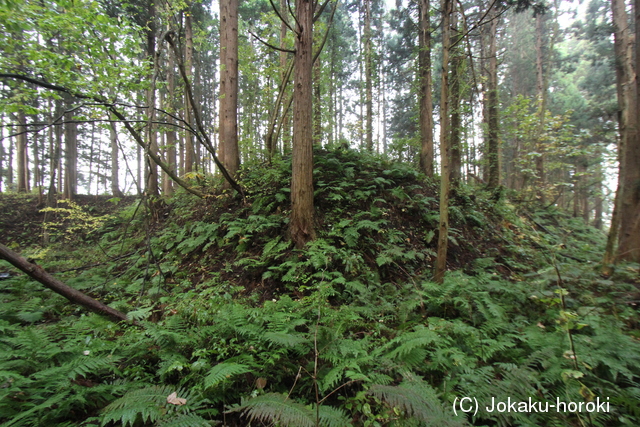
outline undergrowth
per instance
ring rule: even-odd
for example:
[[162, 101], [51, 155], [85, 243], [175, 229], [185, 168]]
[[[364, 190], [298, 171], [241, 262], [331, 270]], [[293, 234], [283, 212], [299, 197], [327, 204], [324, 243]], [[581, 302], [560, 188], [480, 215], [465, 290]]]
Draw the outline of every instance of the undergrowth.
[[[632, 426], [640, 424], [640, 348], [637, 305], [638, 287], [637, 266], [619, 266], [615, 276], [605, 280], [596, 273], [603, 235], [558, 212], [532, 211], [478, 189], [463, 187], [452, 196], [451, 270], [441, 286], [430, 281], [438, 225], [435, 187], [407, 165], [396, 165], [347, 150], [316, 153], [315, 172], [318, 239], [303, 250], [294, 250], [287, 238], [289, 161], [280, 159], [270, 167], [249, 164], [240, 179], [249, 191], [246, 203], [224, 192], [197, 203], [181, 194], [170, 201], [170, 215], [160, 223], [151, 223], [143, 200], [104, 222], [99, 238], [73, 252], [37, 249], [40, 263], [73, 286], [125, 312], [142, 326], [115, 324], [68, 304], [65, 300], [21, 276], [0, 282], [0, 426], [66, 425], [139, 426], [275, 425], [280, 426], [441, 426], [489, 425], [508, 426]], [[490, 401], [583, 402], [608, 399], [610, 410], [604, 413], [525, 412], [487, 412]], [[464, 397], [478, 399], [478, 413], [454, 413], [453, 404]]]

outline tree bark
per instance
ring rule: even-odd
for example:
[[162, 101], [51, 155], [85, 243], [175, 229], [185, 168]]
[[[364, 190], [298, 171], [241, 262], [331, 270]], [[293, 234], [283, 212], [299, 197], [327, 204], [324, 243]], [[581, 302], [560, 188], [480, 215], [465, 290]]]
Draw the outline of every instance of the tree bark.
[[[621, 105], [621, 127], [620, 168], [619, 178], [621, 190], [620, 205], [620, 227], [616, 260], [625, 261], [640, 262], [640, 202], [640, 141], [638, 129], [639, 120], [638, 95], [640, 90], [636, 76], [636, 68], [640, 60], [636, 57], [634, 62], [634, 53], [638, 55], [638, 47], [635, 41], [635, 36], [630, 31], [624, 1], [618, 0], [612, 0], [617, 66], [621, 68], [617, 74], [621, 79], [618, 93], [622, 92]], [[636, 8], [635, 22], [640, 19]]]
[[545, 60], [543, 50], [543, 14], [537, 14], [536, 19], [536, 67], [538, 107], [538, 115], [537, 144], [536, 149], [537, 155], [535, 159], [537, 194], [541, 203], [545, 204], [545, 194], [544, 190], [546, 178], [545, 177], [545, 147], [542, 139], [545, 123], [547, 95], [547, 86], [546, 75], [544, 67]]
[[26, 117], [23, 111], [17, 112], [18, 125], [17, 129], [19, 134], [17, 137], [16, 145], [17, 163], [17, 182], [18, 186], [17, 188], [18, 192], [29, 192], [28, 177], [29, 172], [28, 167], [27, 145], [26, 122]]
[[41, 283], [46, 287], [68, 299], [71, 302], [82, 306], [89, 310], [105, 316], [116, 321], [127, 321], [126, 315], [96, 300], [77, 290], [70, 287], [49, 274], [41, 267], [28, 261], [18, 254], [12, 251], [4, 245], [0, 244], [0, 258], [5, 260], [31, 277]]
[[313, 141], [315, 146], [320, 147], [322, 138], [322, 124], [321, 93], [321, 61], [319, 56], [313, 64], [313, 89], [314, 93], [313, 108]]
[[[460, 45], [456, 43], [456, 46], [451, 51], [450, 102], [451, 117], [450, 122], [450, 138], [449, 142], [450, 148], [450, 167], [449, 169], [451, 185], [455, 187], [459, 185], [461, 177], [462, 160], [461, 139], [461, 116], [460, 112], [461, 96], [461, 86], [460, 82], [463, 63], [464, 60], [460, 51]], [[460, 33], [458, 27], [458, 13], [455, 2], [452, 6], [450, 37], [451, 37], [451, 44], [455, 43]]]
[[440, 122], [441, 127], [440, 134], [441, 168], [440, 203], [439, 210], [440, 208], [438, 243], [436, 263], [434, 277], [435, 283], [442, 283], [446, 269], [448, 242], [449, 220], [450, 163], [449, 164], [450, 152], [449, 98], [449, 62], [450, 40], [450, 17], [452, 10], [452, 0], [443, 0], [442, 49], [441, 95]]
[[491, 20], [489, 30], [489, 53], [488, 82], [486, 96], [487, 131], [486, 154], [487, 152], [488, 187], [495, 189], [500, 185], [501, 177], [501, 173], [499, 149], [499, 111], [498, 88], [497, 46], [497, 12], [494, 8], [490, 13]]
[[219, 149], [221, 162], [227, 170], [230, 176], [234, 178], [239, 168], [240, 164], [238, 141], [237, 104], [238, 84], [238, 0], [220, 0], [220, 47], [221, 51], [220, 58], [221, 63], [220, 104]]
[[150, 86], [147, 90], [147, 144], [146, 149], [147, 153], [146, 166], [146, 194], [149, 196], [159, 196], [157, 164], [152, 161], [152, 154], [157, 156], [158, 151], [157, 134], [155, 120], [156, 94], [156, 76], [157, 68], [155, 51], [156, 47], [156, 42], [155, 5], [151, 2], [150, 11], [150, 18], [149, 27], [146, 33], [147, 41], [147, 60], [149, 61], [150, 71], [149, 79], [150, 81]]
[[111, 192], [112, 196], [117, 197], [122, 197], [123, 194], [119, 187], [119, 151], [117, 135], [117, 130], [116, 123], [111, 123], [109, 128], [110, 132], [111, 165]]
[[[77, 147], [77, 123], [72, 123], [73, 117], [73, 113], [68, 113], [64, 115], [66, 121], [64, 127], [65, 147], [64, 156], [65, 162], [64, 185], [64, 198], [71, 200], [74, 198], [77, 193], [77, 158], [78, 154]], [[72, 105], [71, 99], [67, 98], [66, 107], [71, 107]]]
[[364, 44], [365, 80], [365, 105], [366, 109], [365, 128], [365, 136], [366, 140], [365, 145], [368, 152], [373, 152], [373, 100], [372, 87], [373, 71], [371, 17], [371, 0], [365, 0], [364, 4], [365, 10]]
[[296, 0], [296, 34], [295, 45], [294, 90], [294, 103], [291, 196], [292, 209], [289, 229], [290, 235], [297, 248], [302, 248], [311, 240], [315, 238], [314, 222], [313, 187], [312, 106], [312, 74], [313, 8], [314, 0]]
[[[168, 95], [165, 101], [165, 108], [172, 112], [176, 111], [174, 103], [175, 95], [175, 70], [174, 55], [168, 55], [167, 76]], [[176, 168], [176, 143], [177, 139], [175, 130], [171, 127], [166, 132], [166, 145], [165, 149], [167, 166], [175, 171]], [[173, 194], [174, 190], [173, 186], [173, 182], [165, 172], [163, 183], [163, 193], [168, 196]], [[170, 124], [174, 124], [174, 118], [169, 118], [168, 120]]]
[[[193, 43], [193, 35], [191, 11], [187, 8], [185, 12], [185, 60], [184, 65], [187, 78], [192, 82], [193, 70], [193, 56], [194, 52]], [[195, 158], [194, 142], [191, 133], [186, 133], [185, 138], [185, 150], [184, 173], [186, 174], [192, 172], [194, 168]], [[184, 98], [185, 114], [185, 118], [188, 123], [192, 123], [192, 108], [195, 108], [191, 104], [187, 94], [185, 93]]]
[[428, 177], [434, 177], [434, 161], [433, 120], [432, 89], [431, 64], [431, 36], [430, 13], [430, 0], [420, 0], [419, 5], [419, 12], [420, 16], [419, 25], [419, 71], [420, 125], [421, 139], [420, 168]]

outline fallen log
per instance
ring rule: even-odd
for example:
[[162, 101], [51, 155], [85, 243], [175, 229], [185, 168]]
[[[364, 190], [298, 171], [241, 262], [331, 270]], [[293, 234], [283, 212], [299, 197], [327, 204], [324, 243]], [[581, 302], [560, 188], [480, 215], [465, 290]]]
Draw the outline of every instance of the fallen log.
[[108, 306], [67, 285], [61, 281], [47, 273], [42, 267], [28, 261], [17, 253], [0, 244], [0, 259], [4, 259], [34, 279], [53, 291], [66, 298], [70, 301], [96, 313], [103, 315], [115, 321], [128, 321], [127, 316], [123, 313]]

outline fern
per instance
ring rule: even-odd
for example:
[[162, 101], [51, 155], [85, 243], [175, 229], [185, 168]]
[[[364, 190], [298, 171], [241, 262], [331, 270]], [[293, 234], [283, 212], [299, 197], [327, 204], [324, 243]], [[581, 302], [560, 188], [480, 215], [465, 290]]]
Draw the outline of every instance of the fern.
[[434, 389], [428, 384], [409, 372], [404, 372], [405, 380], [398, 386], [376, 384], [370, 387], [366, 393], [375, 396], [393, 408], [398, 408], [406, 417], [419, 421], [421, 426], [454, 427], [464, 426], [466, 423], [460, 419], [454, 418], [449, 409], [444, 406], [437, 397]]
[[[133, 426], [138, 422], [148, 423], [149, 422], [155, 423], [165, 418], [169, 419], [179, 413], [190, 413], [192, 407], [198, 405], [192, 401], [197, 398], [194, 394], [183, 389], [177, 389], [171, 386], [150, 386], [144, 388], [130, 391], [120, 398], [116, 400], [103, 409], [102, 426], [109, 424], [111, 422], [117, 422], [121, 423], [123, 427]], [[184, 399], [185, 403], [181, 405], [173, 404], [168, 401], [168, 397], [175, 392], [178, 398]]]
[[308, 407], [292, 400], [288, 399], [287, 395], [276, 393], [269, 393], [247, 400], [228, 411], [229, 412], [242, 412], [242, 415], [248, 417], [250, 421], [278, 423], [285, 427], [313, 427], [316, 425], [315, 420], [315, 413]]
[[224, 363], [220, 363], [213, 367], [205, 378], [204, 381], [204, 388], [210, 388], [216, 386], [225, 380], [230, 378], [235, 375], [243, 374], [251, 371], [250, 367], [246, 365], [229, 362]]
[[344, 427], [352, 424], [352, 420], [348, 418], [344, 411], [340, 409], [325, 405], [320, 405], [318, 410], [319, 420], [319, 424], [324, 427]]
[[167, 419], [161, 420], [155, 425], [158, 427], [211, 427], [209, 426], [220, 424], [219, 422], [214, 422], [206, 420], [198, 415], [192, 414], [179, 414]]

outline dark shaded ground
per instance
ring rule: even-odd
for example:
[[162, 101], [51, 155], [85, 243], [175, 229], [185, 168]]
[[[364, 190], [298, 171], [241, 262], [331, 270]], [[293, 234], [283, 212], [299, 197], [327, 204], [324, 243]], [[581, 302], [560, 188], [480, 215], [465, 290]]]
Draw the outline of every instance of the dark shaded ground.
[[[45, 207], [44, 203], [40, 203], [37, 195], [28, 194], [4, 193], [0, 196], [0, 243], [18, 250], [34, 245], [42, 245], [43, 233], [43, 224], [45, 213], [41, 211]], [[113, 197], [104, 195], [99, 196], [85, 195], [79, 195], [73, 200], [90, 214], [96, 216], [100, 216], [112, 213], [121, 208], [123, 204], [131, 203], [136, 197], [128, 196], [122, 199], [118, 205], [109, 201]]]

